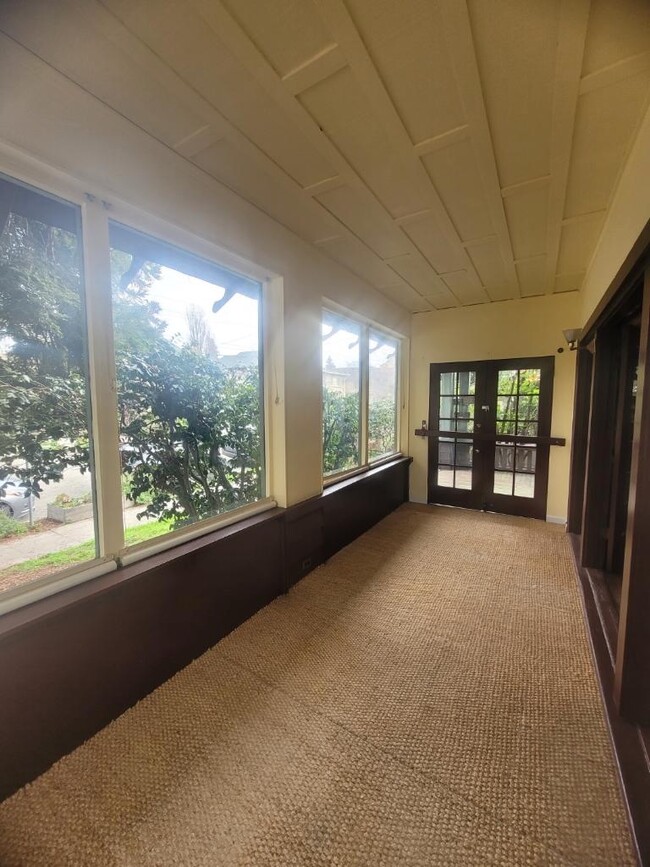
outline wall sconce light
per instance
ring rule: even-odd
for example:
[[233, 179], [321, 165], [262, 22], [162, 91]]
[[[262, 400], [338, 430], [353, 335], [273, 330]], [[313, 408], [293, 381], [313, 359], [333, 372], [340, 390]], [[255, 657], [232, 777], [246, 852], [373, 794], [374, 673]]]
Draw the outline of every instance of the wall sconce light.
[[570, 350], [572, 351], [577, 350], [578, 346], [578, 342], [581, 334], [581, 329], [577, 329], [567, 329], [563, 330], [563, 334]]

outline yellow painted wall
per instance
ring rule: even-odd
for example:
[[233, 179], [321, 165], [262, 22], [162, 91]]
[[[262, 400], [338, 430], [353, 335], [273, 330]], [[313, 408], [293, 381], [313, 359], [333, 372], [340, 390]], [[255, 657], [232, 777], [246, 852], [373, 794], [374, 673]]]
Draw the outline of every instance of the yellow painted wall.
[[581, 291], [582, 298], [581, 323], [585, 324], [615, 276], [650, 217], [650, 108], [642, 124], [623, 171], [599, 240]]
[[[289, 505], [320, 493], [322, 486], [321, 455], [321, 302], [324, 296], [408, 337], [411, 315], [366, 283], [252, 205], [97, 100], [14, 43], [0, 36], [0, 78], [11, 83], [0, 101], [0, 171], [38, 184], [39, 175], [47, 179], [53, 168], [82, 193], [86, 191], [114, 203], [120, 201], [143, 210], [260, 266], [274, 280], [273, 291], [283, 293], [283, 312], [275, 327], [284, 330], [272, 383], [280, 401], [272, 404], [275, 437], [271, 438], [272, 493], [282, 505]], [[33, 158], [28, 177], [13, 170]], [[270, 335], [270, 344], [278, 343], [276, 333]]]
[[[429, 382], [429, 365], [434, 362], [463, 361], [549, 355], [555, 355], [555, 373], [553, 397], [552, 435], [566, 437], [567, 447], [552, 447], [547, 515], [555, 519], [566, 519], [567, 510], [569, 467], [575, 368], [575, 353], [568, 351], [562, 333], [563, 329], [575, 327], [580, 318], [581, 300], [578, 293], [538, 297], [414, 315], [411, 330], [409, 446], [413, 461], [411, 472], [411, 499], [418, 502], [427, 502], [427, 441], [412, 433], [428, 416]], [[564, 347], [565, 351], [558, 355], [557, 347]]]

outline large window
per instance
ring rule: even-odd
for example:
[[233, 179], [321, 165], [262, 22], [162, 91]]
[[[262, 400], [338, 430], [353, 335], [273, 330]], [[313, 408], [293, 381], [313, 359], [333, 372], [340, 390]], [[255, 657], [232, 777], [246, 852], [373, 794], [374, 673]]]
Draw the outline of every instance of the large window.
[[264, 495], [260, 333], [260, 285], [116, 224], [111, 224], [111, 269], [122, 474], [124, 526], [128, 545], [159, 535], [260, 499]]
[[323, 447], [323, 470], [326, 477], [335, 476], [398, 452], [398, 363], [399, 341], [386, 333], [333, 311], [324, 310], [322, 324]]
[[89, 429], [85, 311], [80, 250], [80, 209], [0, 178], [0, 420], [0, 592], [69, 565], [95, 559], [97, 553], [93, 500], [91, 439]]
[[122, 556], [141, 556], [133, 547], [175, 543], [156, 538], [178, 533], [180, 539], [214, 525], [214, 517], [246, 507], [265, 498], [262, 350], [262, 288], [260, 282], [110, 220], [101, 203], [71, 204], [0, 176], [0, 594], [46, 585], [53, 574], [113, 568]]

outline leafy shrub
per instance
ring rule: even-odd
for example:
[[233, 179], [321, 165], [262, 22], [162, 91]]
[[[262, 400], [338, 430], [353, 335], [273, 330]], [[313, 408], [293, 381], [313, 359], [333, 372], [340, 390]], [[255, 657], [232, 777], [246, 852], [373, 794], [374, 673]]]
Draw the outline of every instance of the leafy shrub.
[[0, 539], [3, 539], [26, 533], [28, 529], [26, 525], [11, 517], [0, 513]]

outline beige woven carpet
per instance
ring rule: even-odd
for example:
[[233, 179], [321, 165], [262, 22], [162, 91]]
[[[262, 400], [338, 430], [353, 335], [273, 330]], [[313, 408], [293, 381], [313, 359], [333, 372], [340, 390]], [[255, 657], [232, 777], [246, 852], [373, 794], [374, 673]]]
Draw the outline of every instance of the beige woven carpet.
[[566, 538], [561, 529], [540, 522], [430, 507], [404, 506], [68, 757], [0, 806], [0, 863], [4, 867], [77, 865], [379, 865], [464, 867], [550, 865], [633, 866], [634, 859], [590, 655]]

